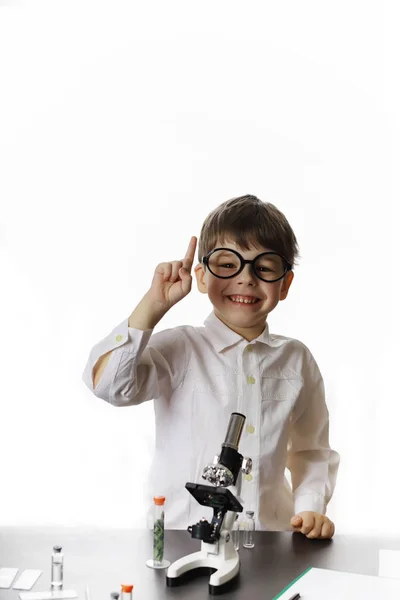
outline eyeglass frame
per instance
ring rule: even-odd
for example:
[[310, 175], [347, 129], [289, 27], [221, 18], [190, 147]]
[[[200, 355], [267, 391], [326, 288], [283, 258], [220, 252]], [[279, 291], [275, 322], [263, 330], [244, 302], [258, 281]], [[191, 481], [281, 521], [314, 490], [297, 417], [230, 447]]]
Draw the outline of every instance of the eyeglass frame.
[[[243, 270], [246, 264], [250, 264], [252, 271], [256, 277], [265, 283], [273, 283], [278, 281], [284, 278], [287, 273], [292, 270], [292, 266], [283, 255], [273, 251], [264, 252], [258, 255], [254, 259], [250, 260], [244, 259], [237, 251], [230, 248], [219, 247], [214, 249], [204, 256], [201, 261], [208, 269], [212, 275], [218, 278], [225, 279], [229, 279], [235, 277], [240, 274]], [[238, 271], [232, 275], [226, 276], [217, 275], [211, 271], [209, 264], [209, 259], [211, 255], [215, 252], [221, 250], [225, 250], [233, 253], [239, 258], [240, 262], [240, 267]], [[285, 266], [285, 270], [283, 274], [279, 278], [272, 280], [266, 280], [261, 278], [257, 273], [255, 267], [256, 260], [265, 255], [274, 255], [278, 256], [283, 259]]]

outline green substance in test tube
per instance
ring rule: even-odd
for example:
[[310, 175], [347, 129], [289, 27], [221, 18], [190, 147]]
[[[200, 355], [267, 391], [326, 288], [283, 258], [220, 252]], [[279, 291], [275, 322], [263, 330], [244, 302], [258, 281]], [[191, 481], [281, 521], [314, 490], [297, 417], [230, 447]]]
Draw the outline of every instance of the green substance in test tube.
[[161, 517], [155, 520], [154, 525], [153, 550], [153, 557], [154, 561], [161, 562], [163, 561], [164, 549], [164, 512], [162, 512]]

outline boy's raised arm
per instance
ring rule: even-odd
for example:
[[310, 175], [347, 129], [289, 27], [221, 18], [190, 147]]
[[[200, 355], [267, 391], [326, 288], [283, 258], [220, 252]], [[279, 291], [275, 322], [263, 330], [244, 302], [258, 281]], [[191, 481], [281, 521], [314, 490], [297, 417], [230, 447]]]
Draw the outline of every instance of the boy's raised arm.
[[[144, 331], [153, 329], [170, 308], [190, 293], [192, 284], [191, 271], [193, 264], [197, 242], [197, 238], [193, 236], [190, 241], [188, 248], [184, 257], [181, 261], [176, 261], [160, 263], [155, 270], [151, 287], [130, 315], [128, 322], [128, 327]], [[98, 359], [93, 369], [93, 383], [94, 389], [98, 385], [113, 351], [111, 350]]]

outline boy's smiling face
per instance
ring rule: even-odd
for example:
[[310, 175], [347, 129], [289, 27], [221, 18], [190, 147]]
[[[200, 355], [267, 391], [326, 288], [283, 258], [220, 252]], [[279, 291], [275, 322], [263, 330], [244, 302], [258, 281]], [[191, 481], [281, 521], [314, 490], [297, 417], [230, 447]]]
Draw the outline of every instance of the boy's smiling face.
[[[264, 330], [268, 314], [275, 308], [279, 301], [285, 299], [293, 278], [293, 272], [289, 271], [281, 280], [272, 283], [259, 280], [248, 263], [238, 275], [229, 279], [216, 278], [204, 265], [198, 264], [195, 268], [195, 272], [199, 291], [208, 294], [210, 300], [214, 307], [214, 314], [230, 328], [249, 341], [257, 338]], [[271, 249], [262, 247], [257, 244], [251, 245], [249, 250], [242, 249], [232, 240], [227, 239], [222, 242], [217, 242], [215, 247], [222, 247], [231, 249], [240, 253], [245, 260], [252, 260], [261, 253], [272, 251]]]

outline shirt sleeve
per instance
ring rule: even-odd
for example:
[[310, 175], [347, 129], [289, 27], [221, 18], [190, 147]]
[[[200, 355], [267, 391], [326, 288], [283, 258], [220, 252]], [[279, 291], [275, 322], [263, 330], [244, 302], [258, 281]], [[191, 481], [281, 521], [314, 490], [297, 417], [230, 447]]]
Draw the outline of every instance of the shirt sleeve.
[[[170, 397], [174, 389], [181, 383], [184, 375], [187, 355], [185, 337], [179, 329], [170, 329], [153, 334], [153, 330], [139, 330], [128, 327], [128, 318], [112, 331], [109, 335], [94, 346], [90, 353], [83, 375], [83, 380], [89, 389], [98, 397], [115, 406], [126, 406], [135, 405], [145, 401], [162, 397]], [[99, 358], [111, 350], [110, 358], [99, 382], [95, 388], [93, 384], [93, 369]]]
[[325, 393], [323, 380], [317, 365], [311, 354], [305, 372], [303, 389], [292, 416], [291, 429], [288, 447], [287, 467], [291, 473], [295, 514], [304, 511], [313, 511], [325, 514], [327, 505], [332, 496], [334, 490], [340, 458], [338, 453], [331, 449], [329, 442], [329, 415], [325, 400]]

